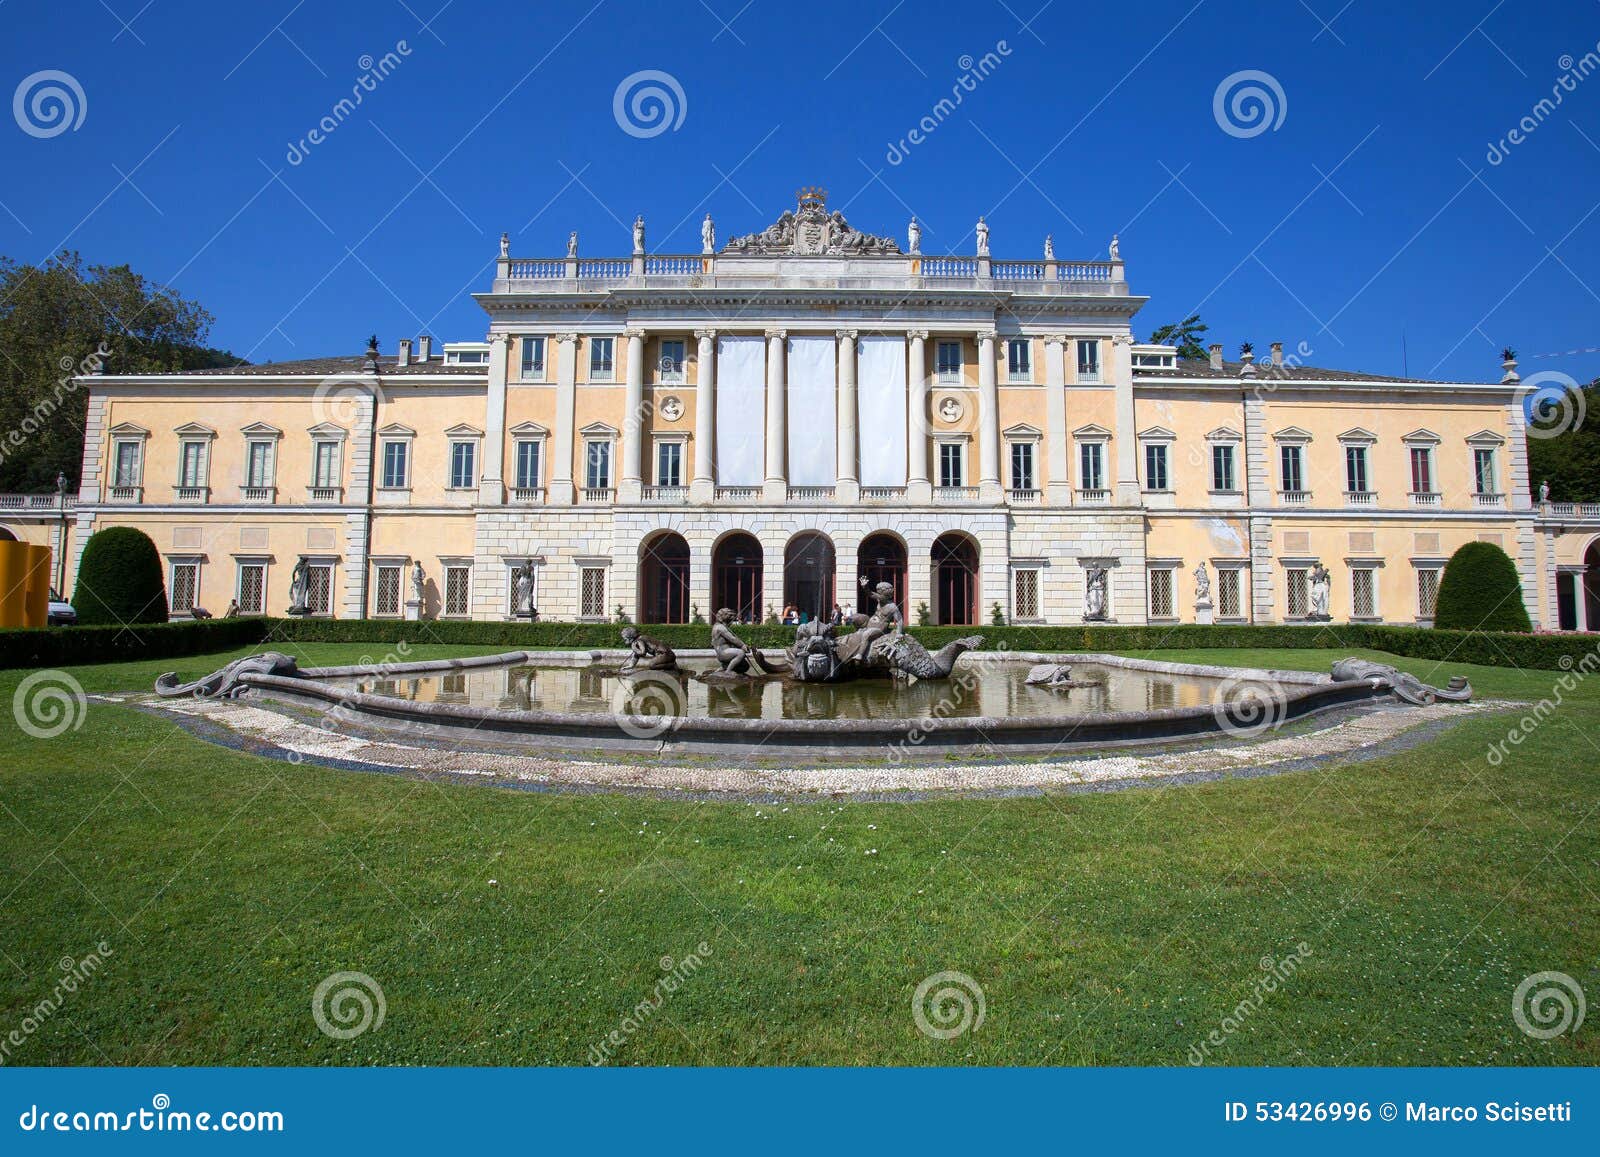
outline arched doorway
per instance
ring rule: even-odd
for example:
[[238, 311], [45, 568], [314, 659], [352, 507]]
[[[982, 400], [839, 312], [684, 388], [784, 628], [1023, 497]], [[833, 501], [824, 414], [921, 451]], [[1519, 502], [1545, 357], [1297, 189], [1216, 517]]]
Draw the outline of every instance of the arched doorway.
[[681, 535], [669, 531], [654, 535], [641, 544], [640, 553], [638, 593], [638, 620], [642, 623], [685, 623], [689, 622], [690, 554], [688, 544]]
[[794, 536], [785, 548], [784, 569], [784, 602], [797, 608], [808, 621], [830, 616], [835, 600], [834, 586], [836, 561], [833, 544], [827, 536], [818, 532], [804, 532]]
[[10, 530], [4, 526], [0, 526], [0, 541], [18, 541], [18, 537]]
[[714, 548], [712, 558], [712, 598], [708, 616], [723, 608], [731, 609], [740, 623], [758, 623], [762, 621], [763, 550], [757, 539], [745, 532], [735, 532], [724, 537]]
[[870, 589], [880, 582], [889, 582], [894, 588], [894, 600], [904, 613], [906, 609], [906, 595], [907, 555], [905, 546], [895, 535], [884, 532], [876, 532], [863, 539], [858, 549], [857, 576], [866, 580], [864, 585], [858, 582], [857, 599], [859, 613], [870, 614], [876, 604], [869, 596]]
[[940, 536], [933, 545], [932, 552], [935, 603], [934, 622], [940, 625], [970, 625], [977, 621], [978, 577], [978, 550], [975, 543], [965, 535], [952, 532]]

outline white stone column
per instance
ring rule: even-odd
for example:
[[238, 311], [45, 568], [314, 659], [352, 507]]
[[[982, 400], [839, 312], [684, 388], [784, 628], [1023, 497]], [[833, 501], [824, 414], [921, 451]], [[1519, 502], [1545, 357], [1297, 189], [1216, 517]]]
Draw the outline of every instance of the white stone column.
[[479, 484], [479, 505], [502, 505], [505, 500], [504, 473], [505, 425], [509, 353], [512, 340], [511, 335], [502, 333], [489, 336], [490, 356], [488, 371], [483, 466]]
[[858, 446], [858, 402], [856, 330], [837, 330], [836, 334], [838, 366], [837, 431], [837, 457], [835, 499], [843, 504], [859, 501]]
[[1065, 362], [1067, 339], [1065, 335], [1055, 334], [1045, 338], [1046, 438], [1047, 472], [1046, 499], [1048, 506], [1070, 506], [1072, 502], [1068, 436], [1065, 397]]
[[1113, 339], [1112, 373], [1114, 377], [1115, 419], [1116, 490], [1115, 499], [1117, 505], [1140, 506], [1142, 499], [1137, 464], [1137, 437], [1131, 354], [1132, 334], [1118, 334]]
[[551, 444], [550, 484], [549, 503], [556, 505], [572, 505], [574, 498], [573, 473], [577, 333], [557, 334], [557, 367], [556, 422]]
[[980, 482], [979, 501], [984, 502], [1000, 502], [1002, 497], [999, 467], [999, 440], [996, 353], [996, 332], [986, 331], [978, 334], [979, 358], [980, 409], [979, 438]]
[[694, 472], [691, 482], [690, 501], [695, 504], [710, 504], [715, 498], [715, 450], [716, 330], [704, 329], [695, 332], [698, 342], [697, 361]]
[[932, 494], [928, 463], [928, 379], [926, 361], [927, 330], [910, 330], [907, 335], [909, 339], [908, 360], [908, 467], [907, 501], [913, 503], [931, 504]]
[[787, 503], [786, 448], [787, 410], [786, 387], [786, 330], [769, 328], [766, 332], [767, 344], [766, 377], [766, 412], [764, 502]]
[[645, 336], [642, 330], [629, 328], [626, 332], [627, 344], [626, 394], [621, 434], [621, 457], [618, 501], [624, 503], [642, 502], [642, 447], [645, 418]]

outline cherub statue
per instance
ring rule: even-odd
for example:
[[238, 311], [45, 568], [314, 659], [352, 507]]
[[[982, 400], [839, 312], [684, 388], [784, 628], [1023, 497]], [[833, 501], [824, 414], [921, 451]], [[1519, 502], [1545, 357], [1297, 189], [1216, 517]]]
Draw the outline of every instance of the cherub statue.
[[622, 640], [628, 646], [630, 653], [619, 668], [619, 673], [624, 674], [641, 671], [677, 671], [675, 652], [664, 644], [643, 633], [636, 627], [630, 625], [622, 630]]
[[722, 608], [715, 613], [711, 636], [713, 650], [724, 674], [749, 676], [758, 673], [772, 674], [780, 673], [781, 667], [770, 663], [753, 647], [738, 637], [730, 626], [737, 618], [730, 608]]

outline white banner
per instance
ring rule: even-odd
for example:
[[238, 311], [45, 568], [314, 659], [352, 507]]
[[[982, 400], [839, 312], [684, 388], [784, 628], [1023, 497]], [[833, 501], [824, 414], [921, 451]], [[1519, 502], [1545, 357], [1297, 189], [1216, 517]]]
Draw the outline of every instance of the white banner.
[[858, 369], [860, 484], [864, 486], [905, 486], [907, 481], [907, 393], [905, 340], [898, 336], [864, 335], [859, 340]]
[[765, 374], [766, 341], [761, 335], [718, 338], [716, 381], [716, 479], [719, 486], [760, 486], [764, 480]]
[[788, 340], [787, 383], [787, 423], [788, 483], [795, 486], [833, 486], [838, 478], [835, 451], [837, 426], [835, 380], [837, 360], [835, 341], [833, 337], [812, 335], [792, 338]]

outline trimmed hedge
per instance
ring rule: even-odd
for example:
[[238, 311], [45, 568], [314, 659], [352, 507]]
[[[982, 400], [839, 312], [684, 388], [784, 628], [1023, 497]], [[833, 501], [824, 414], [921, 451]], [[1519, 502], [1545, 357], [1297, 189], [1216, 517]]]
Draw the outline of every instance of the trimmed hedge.
[[1438, 592], [1434, 623], [1438, 628], [1501, 631], [1529, 631], [1531, 626], [1523, 600], [1521, 582], [1514, 564], [1504, 550], [1492, 543], [1468, 542], [1455, 551], [1445, 567]]
[[93, 533], [85, 544], [79, 565], [77, 584], [72, 603], [80, 623], [87, 625], [110, 625], [164, 623], [169, 619], [161, 556], [151, 538], [133, 527], [115, 526]]
[[[430, 644], [516, 648], [619, 649], [621, 626], [611, 623], [436, 621], [235, 618], [139, 627], [82, 627], [0, 631], [0, 668], [57, 666], [150, 659], [214, 652], [255, 645], [271, 648], [293, 643]], [[1125, 652], [1220, 649], [1314, 649], [1345, 653], [1358, 650], [1375, 650], [1408, 657], [1487, 666], [1567, 670], [1600, 648], [1600, 637], [1591, 635], [1488, 632], [1361, 624], [1301, 625], [1188, 625], [1154, 626], [1026, 626], [918, 627], [910, 631], [932, 651], [958, 637], [982, 633], [986, 649], [1057, 652]], [[645, 625], [647, 633], [679, 648], [709, 647], [709, 626], [701, 624]], [[758, 625], [737, 627], [740, 637], [762, 648], [781, 648], [793, 641], [793, 627]]]

